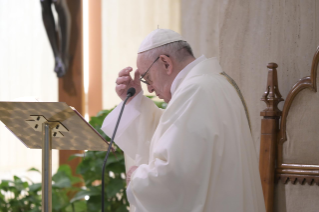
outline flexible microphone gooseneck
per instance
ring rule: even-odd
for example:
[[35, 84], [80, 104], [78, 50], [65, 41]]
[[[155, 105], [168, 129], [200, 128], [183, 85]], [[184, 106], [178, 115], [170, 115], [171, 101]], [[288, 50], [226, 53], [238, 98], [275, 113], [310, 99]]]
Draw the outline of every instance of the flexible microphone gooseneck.
[[104, 181], [105, 167], [108, 157], [110, 150], [114, 140], [121, 117], [124, 110], [125, 105], [127, 101], [130, 97], [134, 96], [135, 92], [136, 92], [135, 88], [131, 87], [132, 88], [129, 88], [127, 92], [127, 96], [123, 103], [115, 128], [110, 142], [109, 145], [104, 161], [102, 172], [102, 212], [104, 212], [104, 186], [105, 182]]

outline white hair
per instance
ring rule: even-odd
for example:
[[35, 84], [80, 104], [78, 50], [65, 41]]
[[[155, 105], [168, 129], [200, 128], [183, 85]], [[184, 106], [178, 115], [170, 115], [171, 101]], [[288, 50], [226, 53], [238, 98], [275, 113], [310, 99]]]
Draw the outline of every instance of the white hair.
[[139, 53], [145, 55], [146, 59], [150, 60], [154, 60], [160, 55], [167, 55], [172, 58], [178, 61], [178, 62], [182, 62], [185, 59], [189, 57], [194, 57], [192, 50], [189, 44], [185, 41], [178, 41], [170, 43], [169, 43], [159, 47], [149, 50], [145, 52]]

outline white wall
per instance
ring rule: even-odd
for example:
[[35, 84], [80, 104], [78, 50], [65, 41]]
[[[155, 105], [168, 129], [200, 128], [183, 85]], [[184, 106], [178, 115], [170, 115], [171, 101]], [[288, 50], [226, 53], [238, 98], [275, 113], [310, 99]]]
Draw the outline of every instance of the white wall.
[[[0, 101], [6, 101], [25, 96], [34, 96], [39, 98], [44, 101], [58, 101], [58, 94], [57, 79], [53, 71], [54, 65], [53, 55], [42, 21], [40, 0], [27, 1], [23, 0], [0, 0]], [[12, 175], [26, 176], [36, 181], [41, 182], [41, 176], [36, 173], [28, 173], [25, 171], [33, 166], [41, 170], [42, 157], [41, 156], [41, 150], [34, 150], [28, 149], [6, 129], [1, 122], [0, 129], [0, 179], [12, 179]], [[53, 173], [57, 169], [58, 163], [58, 153], [55, 149], [53, 152]]]

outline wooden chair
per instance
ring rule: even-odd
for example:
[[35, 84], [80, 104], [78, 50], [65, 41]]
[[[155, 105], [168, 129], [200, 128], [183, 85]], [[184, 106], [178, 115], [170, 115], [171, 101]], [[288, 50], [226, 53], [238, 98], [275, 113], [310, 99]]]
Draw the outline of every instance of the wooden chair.
[[291, 106], [296, 96], [304, 89], [309, 89], [314, 92], [317, 92], [316, 78], [319, 59], [319, 46], [313, 58], [311, 70], [311, 75], [300, 79], [292, 88], [288, 94], [284, 103], [283, 109], [281, 112], [278, 108], [278, 103], [284, 100], [279, 91], [276, 68], [279, 66], [275, 63], [268, 63], [268, 76], [266, 90], [261, 99], [267, 106], [265, 110], [261, 111], [260, 115], [263, 117], [261, 121], [260, 154], [259, 167], [263, 190], [264, 198], [267, 212], [274, 212], [274, 191], [275, 183], [285, 183], [290, 182], [294, 184], [298, 182], [303, 185], [305, 182], [310, 185], [314, 183], [319, 185], [319, 165], [296, 163], [285, 163], [283, 159], [283, 145], [287, 140], [287, 134], [286, 130], [287, 122], [287, 117], [291, 108]]

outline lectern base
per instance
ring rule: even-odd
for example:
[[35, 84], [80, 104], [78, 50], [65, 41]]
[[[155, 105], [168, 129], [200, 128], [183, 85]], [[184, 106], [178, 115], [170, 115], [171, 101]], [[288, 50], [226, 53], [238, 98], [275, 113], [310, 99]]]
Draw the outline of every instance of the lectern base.
[[42, 139], [43, 137], [42, 146], [42, 212], [51, 212], [52, 210], [52, 134], [52, 130], [50, 124], [46, 122], [42, 124]]

